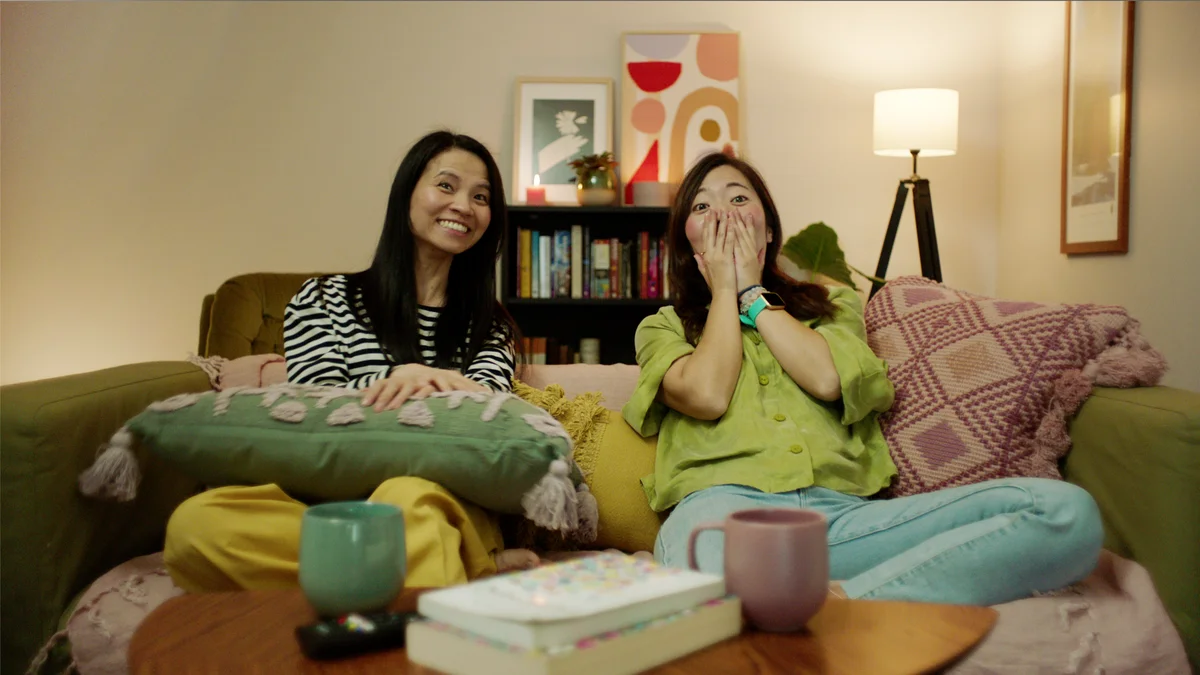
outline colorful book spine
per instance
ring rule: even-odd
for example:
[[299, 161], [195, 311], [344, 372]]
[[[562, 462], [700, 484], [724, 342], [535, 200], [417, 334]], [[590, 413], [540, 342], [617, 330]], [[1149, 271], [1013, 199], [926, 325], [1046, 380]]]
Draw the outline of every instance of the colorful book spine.
[[583, 268], [582, 279], [583, 293], [582, 297], [587, 298], [592, 298], [592, 282], [593, 276], [592, 261], [592, 243], [590, 237], [590, 227], [583, 227], [583, 237], [581, 246], [583, 259], [582, 264]]
[[669, 273], [669, 263], [670, 259], [669, 250], [666, 237], [664, 236], [659, 239], [661, 297], [668, 300], [671, 296], [670, 294]]
[[552, 251], [554, 243], [553, 233], [548, 234], [542, 234], [539, 238], [540, 243], [539, 248], [539, 271], [540, 275], [539, 284], [540, 294], [538, 297], [546, 299], [553, 297], [554, 286], [552, 280]]
[[554, 298], [572, 298], [571, 281], [571, 243], [572, 235], [570, 230], [559, 230], [554, 233], [555, 239], [553, 268], [555, 273], [554, 290]]
[[582, 225], [573, 225], [570, 232], [570, 298], [579, 299], [584, 297], [583, 290], [583, 260], [584, 254], [583, 229]]
[[533, 298], [537, 298], [541, 297], [541, 277], [540, 273], [541, 259], [540, 255], [541, 239], [541, 234], [533, 230], [531, 233], [531, 254], [530, 258], [531, 276], [531, 292], [528, 297]]
[[518, 238], [519, 282], [518, 297], [525, 298], [531, 298], [532, 264], [532, 231], [523, 228], [519, 230]]
[[621, 247], [618, 238], [611, 238], [609, 244], [609, 251], [610, 255], [609, 266], [609, 298], [618, 298], [622, 297], [620, 280], [621, 254]]
[[606, 239], [598, 239], [593, 242], [593, 248], [592, 257], [594, 269], [592, 293], [594, 298], [605, 299], [609, 297], [611, 276], [609, 272], [610, 254], [610, 241]]
[[660, 298], [660, 286], [659, 269], [660, 259], [659, 242], [656, 238], [650, 245], [651, 249], [649, 256], [648, 269], [648, 286], [649, 298]]

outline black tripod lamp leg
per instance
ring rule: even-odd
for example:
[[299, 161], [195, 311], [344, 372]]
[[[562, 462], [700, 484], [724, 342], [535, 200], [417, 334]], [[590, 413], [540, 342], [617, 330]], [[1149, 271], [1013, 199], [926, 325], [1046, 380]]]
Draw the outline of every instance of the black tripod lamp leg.
[[[901, 180], [899, 184], [880, 256], [874, 276], [880, 279], [885, 279], [900, 221], [904, 208], [909, 188], [908, 181]], [[869, 297], [873, 297], [883, 284], [874, 280]]]
[[940, 266], [940, 257], [936, 237], [930, 189], [928, 179], [916, 180], [913, 188], [917, 238], [922, 271], [922, 276], [942, 283], [942, 274]]

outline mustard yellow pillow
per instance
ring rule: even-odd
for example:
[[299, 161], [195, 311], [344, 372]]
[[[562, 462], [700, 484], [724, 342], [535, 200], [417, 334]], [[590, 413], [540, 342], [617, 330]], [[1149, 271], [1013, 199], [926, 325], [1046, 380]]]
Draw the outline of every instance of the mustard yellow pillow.
[[607, 410], [608, 421], [597, 443], [595, 462], [588, 470], [581, 467], [590, 490], [597, 500], [599, 516], [599, 530], [594, 545], [606, 548], [616, 548], [626, 552], [653, 551], [656, 536], [666, 514], [656, 514], [650, 507], [640, 479], [654, 472], [657, 436], [646, 438], [639, 435], [623, 418], [620, 412]]
[[570, 434], [574, 443], [574, 458], [598, 506], [598, 536], [591, 545], [600, 548], [615, 548], [626, 552], [652, 551], [657, 533], [666, 514], [660, 515], [651, 510], [639, 479], [654, 471], [657, 436], [643, 438], [626, 423], [620, 413], [602, 407], [600, 392], [589, 392], [567, 399], [561, 386], [553, 384], [544, 389], [536, 389], [518, 381], [514, 383], [514, 393], [523, 399], [548, 411]]

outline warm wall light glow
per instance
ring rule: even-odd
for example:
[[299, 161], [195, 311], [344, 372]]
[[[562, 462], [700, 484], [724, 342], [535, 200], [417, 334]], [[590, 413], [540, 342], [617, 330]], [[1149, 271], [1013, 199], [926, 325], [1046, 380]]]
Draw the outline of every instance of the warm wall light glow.
[[1121, 135], [1122, 127], [1121, 119], [1123, 112], [1123, 102], [1122, 95], [1119, 93], [1110, 97], [1109, 114], [1109, 143], [1110, 155], [1115, 156], [1119, 155], [1122, 151]]
[[922, 157], [953, 156], [957, 149], [958, 111], [958, 91], [946, 89], [897, 89], [875, 93], [874, 112], [874, 153], [881, 156], [908, 157], [912, 150], [919, 150]]

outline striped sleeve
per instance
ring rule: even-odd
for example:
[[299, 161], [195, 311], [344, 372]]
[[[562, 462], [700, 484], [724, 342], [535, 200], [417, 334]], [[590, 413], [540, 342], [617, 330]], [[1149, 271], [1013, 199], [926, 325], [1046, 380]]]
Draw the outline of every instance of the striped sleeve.
[[467, 378], [484, 385], [496, 392], [511, 392], [515, 366], [515, 355], [511, 337], [501, 324], [495, 323], [490, 337], [480, 350], [471, 364], [465, 369], [464, 374]]
[[341, 275], [323, 279], [317, 278], [307, 280], [286, 307], [284, 321], [284, 341], [287, 375], [288, 381], [293, 383], [338, 386], [354, 389], [361, 389], [386, 376], [392, 368], [386, 359], [380, 358], [369, 364], [355, 363], [353, 376], [347, 358], [348, 351], [357, 360], [362, 360], [355, 345], [348, 342], [344, 335], [353, 336], [358, 323], [347, 300], [346, 279]]

